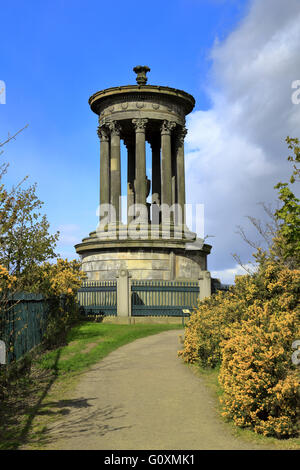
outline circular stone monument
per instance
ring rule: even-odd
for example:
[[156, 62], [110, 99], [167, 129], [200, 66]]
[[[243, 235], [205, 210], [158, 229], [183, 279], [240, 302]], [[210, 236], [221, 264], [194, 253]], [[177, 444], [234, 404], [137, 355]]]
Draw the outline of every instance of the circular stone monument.
[[[194, 109], [195, 101], [191, 95], [181, 90], [162, 86], [147, 85], [147, 73], [151, 70], [146, 66], [138, 66], [133, 69], [137, 74], [137, 85], [129, 85], [110, 88], [97, 92], [90, 97], [89, 102], [92, 111], [99, 116], [98, 135], [100, 139], [100, 205], [99, 224], [96, 230], [74, 247], [82, 260], [82, 268], [87, 274], [88, 280], [102, 280], [115, 279], [120, 269], [127, 269], [134, 279], [180, 280], [199, 279], [200, 271], [207, 270], [207, 257], [212, 247], [206, 244], [187, 228], [185, 221], [185, 173], [184, 160], [185, 116]], [[127, 212], [126, 223], [122, 223], [121, 210], [121, 176], [120, 145], [122, 139], [127, 149]], [[152, 169], [151, 182], [146, 175], [146, 142], [150, 143], [152, 156]], [[150, 192], [151, 202], [146, 200]]]

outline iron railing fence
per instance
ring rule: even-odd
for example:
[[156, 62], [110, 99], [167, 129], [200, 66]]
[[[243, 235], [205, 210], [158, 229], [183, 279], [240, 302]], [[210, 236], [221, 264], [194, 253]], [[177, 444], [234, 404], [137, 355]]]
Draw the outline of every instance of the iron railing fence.
[[77, 293], [77, 300], [81, 307], [85, 315], [117, 315], [117, 280], [109, 280], [107, 281], [84, 281]]
[[49, 303], [41, 294], [21, 293], [17, 293], [12, 296], [5, 304], [1, 311], [0, 326], [0, 339], [6, 344], [6, 362], [9, 363], [19, 359], [41, 343], [47, 327], [47, 321], [49, 310]]

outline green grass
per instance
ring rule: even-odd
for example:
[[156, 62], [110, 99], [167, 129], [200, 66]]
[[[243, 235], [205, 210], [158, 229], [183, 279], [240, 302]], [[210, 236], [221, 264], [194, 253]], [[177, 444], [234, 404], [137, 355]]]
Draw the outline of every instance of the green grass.
[[195, 374], [203, 379], [205, 383], [217, 400], [217, 410], [221, 418], [227, 425], [230, 429], [231, 433], [237, 437], [245, 441], [260, 445], [267, 448], [278, 450], [300, 449], [300, 438], [278, 439], [274, 437], [267, 437], [256, 433], [249, 429], [237, 427], [232, 421], [225, 420], [221, 415], [222, 410], [222, 406], [219, 399], [223, 395], [223, 391], [219, 383], [218, 378], [220, 368], [218, 366], [214, 369], [202, 367], [194, 364], [191, 368]]
[[80, 372], [94, 364], [119, 347], [135, 340], [146, 336], [155, 334], [172, 329], [178, 329], [183, 327], [181, 325], [171, 324], [143, 324], [127, 325], [105, 324], [92, 322], [88, 322], [74, 327], [70, 332], [67, 339], [67, 345], [45, 354], [38, 359], [37, 364], [40, 368], [47, 369], [51, 369], [57, 371], [59, 375], [71, 372]]

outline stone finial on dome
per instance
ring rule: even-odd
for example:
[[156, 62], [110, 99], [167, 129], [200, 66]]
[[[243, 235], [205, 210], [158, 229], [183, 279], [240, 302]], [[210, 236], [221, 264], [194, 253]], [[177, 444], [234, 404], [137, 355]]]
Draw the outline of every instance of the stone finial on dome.
[[149, 72], [150, 72], [150, 68], [147, 66], [143, 66], [139, 65], [135, 67], [134, 66], [133, 70], [137, 75], [136, 80], [139, 86], [140, 85], [146, 85], [148, 79], [146, 75], [148, 71]]

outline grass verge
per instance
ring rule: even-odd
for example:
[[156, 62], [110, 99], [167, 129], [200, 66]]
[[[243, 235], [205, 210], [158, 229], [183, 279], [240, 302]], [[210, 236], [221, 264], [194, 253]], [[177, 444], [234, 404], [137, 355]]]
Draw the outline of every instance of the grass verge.
[[[53, 370], [57, 371], [57, 375], [60, 376], [66, 373], [77, 373], [82, 371], [102, 359], [108, 354], [119, 347], [135, 340], [143, 337], [171, 329], [178, 329], [181, 325], [163, 324], [144, 324], [126, 325], [106, 324], [89, 322], [75, 327], [70, 331], [67, 339], [68, 345], [43, 355], [37, 362], [37, 366], [43, 369]], [[56, 358], [59, 354], [59, 359]]]
[[181, 324], [146, 324], [124, 325], [107, 324], [91, 322], [84, 322], [72, 328], [68, 335], [66, 345], [54, 350], [37, 355], [33, 360], [30, 373], [13, 383], [5, 400], [1, 403], [0, 414], [0, 450], [9, 449], [27, 449], [36, 448], [41, 449], [47, 442], [47, 425], [57, 421], [65, 415], [69, 404], [68, 397], [83, 373], [114, 350], [137, 339], [169, 330], [182, 328]]
[[198, 365], [189, 365], [193, 372], [204, 381], [205, 385], [211, 390], [212, 394], [216, 400], [217, 404], [216, 408], [219, 415], [223, 422], [225, 422], [232, 434], [236, 437], [255, 444], [260, 445], [265, 448], [268, 448], [276, 450], [293, 450], [300, 449], [300, 438], [278, 439], [274, 437], [267, 437], [256, 433], [249, 429], [236, 427], [233, 422], [227, 420], [221, 416], [222, 406], [219, 400], [223, 393], [223, 392], [218, 380], [219, 370], [218, 366], [214, 369], [204, 368]]

